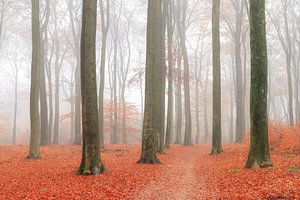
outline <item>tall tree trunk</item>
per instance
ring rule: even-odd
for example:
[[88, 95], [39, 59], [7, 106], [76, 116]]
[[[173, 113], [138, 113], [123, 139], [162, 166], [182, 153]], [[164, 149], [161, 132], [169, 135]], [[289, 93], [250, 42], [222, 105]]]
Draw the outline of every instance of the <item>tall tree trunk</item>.
[[189, 65], [187, 49], [186, 44], [186, 15], [188, 4], [188, 0], [184, 0], [186, 1], [183, 1], [182, 12], [182, 19], [181, 24], [179, 23], [178, 25], [180, 37], [180, 43], [183, 56], [184, 66], [184, 95], [184, 100], [185, 120], [185, 129], [184, 146], [191, 146], [192, 144], [192, 123], [191, 118], [190, 97], [190, 80]]
[[40, 79], [40, 105], [41, 123], [41, 145], [48, 145], [49, 143], [48, 124], [48, 111], [47, 98], [46, 89], [45, 70], [44, 54], [45, 50], [44, 47], [44, 42], [41, 42], [40, 59], [40, 64], [41, 66], [40, 71], [41, 69], [40, 74], [41, 78]]
[[208, 84], [208, 68], [207, 71], [205, 84], [204, 93], [204, 98], [203, 96], [204, 100], [203, 104], [204, 110], [204, 142], [206, 143], [208, 142], [209, 134], [208, 116], [208, 110], [207, 106], [208, 106], [207, 102], [207, 98]]
[[234, 34], [235, 54], [235, 64], [236, 74], [235, 72], [236, 78], [236, 111], [236, 134], [235, 141], [236, 143], [240, 143], [244, 142], [245, 138], [245, 110], [244, 91], [243, 72], [243, 68], [241, 54], [241, 34], [243, 22], [244, 6], [245, 4], [239, 0], [235, 3], [236, 22], [235, 25], [236, 25], [236, 29]]
[[212, 39], [213, 47], [213, 128], [212, 149], [211, 153], [212, 155], [216, 154], [219, 154], [223, 152], [221, 144], [222, 140], [221, 120], [221, 81], [220, 58], [220, 5], [220, 0], [213, 0], [212, 19], [212, 29], [213, 35]]
[[103, 3], [103, 0], [99, 0], [101, 18], [102, 32], [102, 37], [101, 56], [100, 76], [99, 99], [99, 121], [100, 141], [100, 148], [104, 148], [104, 98], [105, 78], [105, 73], [106, 55], [107, 41], [107, 37], [109, 29], [109, 23], [110, 17], [109, 19], [110, 13], [109, 14], [110, 6], [109, 0], [105, 1], [107, 2], [106, 21], [105, 19], [105, 15]]
[[17, 122], [17, 118], [18, 102], [18, 71], [16, 71], [15, 79], [14, 84], [15, 82], [14, 91], [15, 98], [14, 105], [14, 109], [13, 124], [13, 144], [16, 144], [16, 137], [17, 133], [16, 132]]
[[157, 96], [161, 95], [161, 90], [156, 86], [163, 87], [155, 83], [161, 83], [161, 77], [156, 73], [160, 72], [161, 62], [161, 50], [162, 27], [160, 21], [162, 13], [162, 0], [152, 1], [153, 0], [148, 0], [148, 9], [147, 32], [146, 64], [145, 97], [145, 104], [143, 129], [142, 144], [142, 151], [141, 156], [138, 163], [144, 163], [151, 164], [160, 163], [159, 159], [156, 157], [156, 153], [157, 149], [155, 148], [159, 134], [159, 127], [157, 122], [160, 117], [159, 109], [160, 105], [158, 104], [159, 100]]
[[199, 80], [196, 80], [196, 84], [195, 88], [196, 92], [195, 97], [196, 95], [196, 134], [195, 143], [198, 144], [200, 143], [200, 127], [199, 112]]
[[75, 23], [80, 20], [73, 14], [75, 7], [74, 9], [73, 2], [75, 1], [69, 0], [68, 1], [68, 10], [70, 17], [70, 19], [72, 34], [74, 42], [74, 54], [76, 58], [75, 79], [75, 119], [74, 123], [75, 123], [74, 129], [75, 133], [75, 137], [74, 144], [81, 144], [81, 99], [80, 92], [81, 94], [80, 87], [80, 52], [79, 45], [80, 35], [79, 30], [76, 29]]
[[97, 96], [96, 73], [96, 36], [97, 14], [97, 0], [83, 0], [82, 24], [81, 45], [81, 75], [82, 119], [83, 144], [82, 147], [82, 158], [78, 173], [86, 175], [97, 175], [104, 171], [105, 168], [101, 160], [100, 152], [99, 137], [99, 124], [98, 115]]
[[174, 80], [173, 73], [173, 31], [174, 33], [173, 24], [173, 13], [172, 9], [173, 9], [171, 0], [168, 0], [168, 4], [167, 23], [168, 45], [168, 99], [167, 116], [166, 137], [165, 147], [170, 149], [170, 145], [172, 141], [173, 127], [173, 109], [174, 105], [173, 86], [173, 78]]
[[31, 0], [32, 12], [32, 58], [31, 75], [31, 79], [30, 102], [30, 122], [31, 126], [30, 143], [29, 155], [26, 157], [29, 159], [40, 159], [40, 139], [41, 135], [40, 122], [39, 103], [40, 85], [40, 35], [39, 6], [39, 0]]
[[59, 58], [59, 43], [57, 43], [56, 46], [56, 52], [55, 69], [55, 107], [54, 112], [55, 110], [54, 125], [54, 131], [53, 144], [58, 144], [59, 142], [59, 128], [60, 106], [60, 97], [59, 99], [60, 93], [60, 88], [59, 77], [60, 73]]
[[80, 64], [80, 59], [78, 58], [77, 57], [76, 61], [75, 78], [75, 139], [74, 144], [78, 144], [77, 145], [81, 144], [81, 136], [82, 138], [81, 131], [81, 121], [80, 123], [81, 117], [81, 105], [80, 107], [81, 101], [81, 97], [80, 92], [81, 94], [80, 78], [80, 67], [79, 62]]
[[176, 125], [176, 138], [174, 144], [181, 144], [182, 140], [181, 138], [182, 126], [182, 84], [181, 86], [182, 80], [181, 69], [182, 57], [181, 50], [178, 50], [177, 67], [177, 74], [178, 72], [176, 86], [175, 99]]
[[250, 0], [250, 29], [251, 63], [251, 91], [250, 98], [251, 132], [250, 147], [248, 159], [246, 165], [247, 168], [264, 167], [268, 167], [272, 166], [269, 149], [268, 128], [267, 98], [268, 94], [268, 72], [267, 49], [265, 11], [265, 1], [257, 0]]
[[159, 114], [160, 116], [158, 120], [159, 126], [159, 134], [160, 136], [158, 150], [161, 154], [162, 153], [164, 152], [165, 144], [165, 102], [166, 82], [166, 70], [165, 49], [165, 44], [166, 24], [167, 14], [168, 4], [167, 0], [161, 0], [163, 1], [162, 6], [162, 14], [160, 20], [162, 28], [161, 37], [161, 63], [160, 70], [157, 75], [160, 76], [160, 81], [162, 81], [156, 84], [160, 85], [162, 85], [158, 88], [161, 89], [159, 97], [159, 103], [160, 107], [159, 110]]
[[114, 41], [114, 56], [113, 73], [113, 110], [113, 125], [112, 140], [112, 144], [118, 144], [118, 104], [117, 87], [117, 64], [118, 46], [116, 38]]

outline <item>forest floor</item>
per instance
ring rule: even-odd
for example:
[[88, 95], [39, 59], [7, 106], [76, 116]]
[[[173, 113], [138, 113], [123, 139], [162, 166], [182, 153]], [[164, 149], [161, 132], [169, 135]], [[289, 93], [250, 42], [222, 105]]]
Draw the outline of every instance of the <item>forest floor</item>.
[[140, 154], [140, 145], [107, 145], [102, 154], [102, 158], [109, 171], [97, 177], [77, 176], [76, 171], [80, 161], [81, 153], [81, 146], [58, 146], [42, 147], [42, 160], [25, 160], [29, 146], [18, 146], [0, 147], [0, 199], [104, 199], [169, 199], [173, 200], [192, 199], [241, 199], [245, 200], [256, 199], [300, 199], [300, 129], [290, 129], [274, 125], [271, 129], [271, 150], [274, 167], [266, 169], [244, 169], [248, 151], [248, 143], [240, 145], [224, 145], [224, 153], [216, 156], [209, 156], [210, 149], [209, 145], [196, 145], [189, 147], [173, 146], [159, 157], [163, 164], [157, 165], [148, 165], [136, 164]]

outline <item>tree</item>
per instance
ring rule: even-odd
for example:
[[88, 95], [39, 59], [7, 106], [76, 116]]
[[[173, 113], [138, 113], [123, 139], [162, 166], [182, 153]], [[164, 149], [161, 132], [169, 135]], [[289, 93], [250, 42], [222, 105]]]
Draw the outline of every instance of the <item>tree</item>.
[[168, 3], [167, 16], [167, 20], [168, 50], [168, 98], [167, 117], [166, 136], [166, 140], [165, 144], [166, 148], [170, 148], [171, 140], [172, 140], [173, 124], [173, 109], [174, 105], [173, 84], [173, 35], [174, 31], [173, 18], [173, 9], [172, 2], [173, 1], [169, 0], [166, 2]]
[[235, 11], [235, 22], [234, 41], [235, 49], [234, 49], [236, 77], [235, 79], [236, 81], [236, 135], [235, 143], [241, 143], [245, 141], [245, 134], [246, 130], [245, 119], [245, 97], [243, 79], [243, 68], [241, 54], [241, 38], [243, 22], [244, 14], [245, 0], [239, 0], [235, 1], [232, 1], [233, 6]]
[[41, 124], [41, 145], [45, 146], [50, 144], [49, 122], [48, 119], [48, 105], [47, 101], [46, 82], [46, 75], [45, 77], [46, 71], [46, 61], [45, 63], [47, 56], [47, 43], [46, 45], [48, 38], [48, 26], [50, 14], [50, 8], [49, 1], [46, 1], [45, 11], [45, 16], [43, 21], [41, 25], [41, 30], [40, 32], [41, 36], [40, 57], [41, 57], [40, 62], [40, 68], [41, 66], [40, 73], [40, 77], [41, 75], [40, 82], [40, 104]]
[[97, 0], [84, 0], [82, 7], [82, 21], [81, 44], [81, 87], [82, 109], [82, 131], [83, 135], [82, 154], [82, 158], [78, 173], [85, 175], [97, 175], [104, 171], [105, 168], [101, 160], [100, 154], [99, 135], [99, 124], [98, 115], [97, 96], [96, 73], [96, 36], [97, 14]]
[[100, 148], [104, 148], [104, 111], [103, 107], [104, 101], [104, 96], [105, 76], [105, 69], [106, 57], [107, 39], [110, 23], [110, 14], [109, 9], [110, 11], [110, 5], [109, 0], [106, 1], [106, 14], [104, 10], [103, 0], [99, 0], [101, 18], [102, 32], [102, 38], [101, 55], [100, 76], [99, 98], [99, 121], [100, 141]]
[[160, 95], [158, 95], [159, 99], [158, 101], [160, 106], [158, 109], [159, 113], [159, 118], [158, 116], [157, 121], [159, 128], [158, 127], [159, 135], [158, 146], [158, 150], [159, 154], [164, 152], [165, 144], [165, 103], [166, 81], [166, 69], [167, 71], [166, 64], [166, 47], [165, 43], [166, 37], [166, 22], [167, 18], [168, 4], [167, 0], [163, 0], [162, 7], [162, 13], [159, 20], [161, 23], [162, 28], [161, 33], [161, 44], [160, 42], [161, 48], [160, 54], [161, 61], [161, 65], [157, 74], [159, 77], [159, 81], [161, 82], [156, 82], [157, 86], [157, 87], [160, 91]]
[[273, 165], [270, 158], [269, 146], [268, 131], [268, 116], [267, 107], [268, 85], [268, 76], [267, 43], [266, 36], [265, 5], [265, 1], [261, 0], [250, 0], [250, 29], [251, 63], [251, 80], [250, 103], [251, 132], [250, 147], [248, 159], [246, 165], [247, 168], [264, 167], [270, 167]]
[[[184, 0], [181, 7], [181, 1], [179, 0], [177, 2], [178, 10], [177, 12], [182, 14], [176, 14], [177, 20], [177, 25], [179, 36], [180, 43], [180, 47], [182, 51], [182, 54], [184, 66], [184, 75], [183, 79], [184, 93], [184, 99], [185, 121], [185, 129], [184, 146], [191, 146], [192, 144], [192, 122], [191, 118], [190, 99], [190, 80], [189, 65], [188, 54], [186, 44], [186, 28], [187, 28], [186, 24], [187, 12], [188, 4], [188, 0]], [[180, 11], [182, 8], [182, 12]]]
[[67, 3], [70, 20], [72, 33], [72, 38], [74, 42], [72, 50], [73, 48], [74, 52], [74, 55], [76, 59], [75, 76], [75, 128], [75, 139], [74, 144], [81, 144], [81, 125], [80, 121], [81, 111], [80, 102], [81, 104], [80, 95], [81, 91], [80, 90], [80, 51], [79, 47], [80, 35], [80, 31], [79, 31], [81, 24], [80, 25], [79, 13], [77, 13], [80, 5], [76, 4], [76, 2], [72, 0], [67, 0]]
[[40, 139], [41, 135], [40, 124], [39, 101], [40, 89], [40, 36], [39, 5], [39, 0], [31, 0], [32, 12], [32, 56], [31, 75], [31, 79], [30, 102], [30, 123], [31, 127], [29, 155], [26, 157], [29, 159], [40, 159]]
[[13, 144], [16, 144], [17, 128], [17, 121], [18, 101], [18, 90], [19, 76], [22, 65], [22, 62], [24, 62], [24, 58], [25, 59], [22, 53], [23, 53], [25, 45], [20, 45], [21, 43], [22, 42], [15, 37], [14, 40], [15, 42], [8, 46], [11, 46], [10, 50], [9, 48], [9, 53], [7, 58], [10, 64], [11, 71], [12, 77], [12, 81], [14, 88], [14, 106], [13, 125], [13, 135], [12, 133], [13, 139]]
[[213, 35], [212, 39], [213, 45], [213, 128], [212, 149], [211, 154], [219, 154], [223, 152], [221, 145], [222, 136], [221, 125], [221, 82], [220, 59], [220, 27], [219, 29], [220, 23], [220, 0], [213, 0], [212, 19], [212, 31]]
[[141, 156], [137, 163], [155, 164], [160, 162], [156, 155], [156, 148], [157, 140], [159, 136], [158, 124], [156, 123], [160, 115], [158, 110], [159, 108], [157, 95], [161, 95], [160, 91], [157, 87], [156, 82], [160, 82], [159, 78], [162, 78], [156, 73], [160, 71], [161, 63], [161, 46], [162, 28], [160, 20], [162, 13], [162, 0], [152, 1], [154, 0], [148, 0], [148, 9], [147, 32], [147, 38], [146, 61], [145, 88], [145, 94], [144, 117], [143, 125], [142, 146], [142, 151]]

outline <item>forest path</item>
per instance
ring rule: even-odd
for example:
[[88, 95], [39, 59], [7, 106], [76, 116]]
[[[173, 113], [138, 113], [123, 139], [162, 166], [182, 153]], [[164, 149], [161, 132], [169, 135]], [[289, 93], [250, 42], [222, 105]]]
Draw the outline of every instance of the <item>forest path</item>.
[[[171, 161], [164, 162], [162, 158], [163, 165], [165, 165], [165, 169], [162, 176], [151, 182], [147, 187], [142, 190], [137, 194], [135, 199], [155, 199], [162, 200], [166, 199], [175, 200], [206, 199], [205, 182], [204, 178], [197, 173], [197, 167], [199, 162], [205, 162], [202, 157], [207, 154], [207, 149], [200, 147], [181, 147], [177, 152], [175, 159]], [[166, 157], [168, 154], [168, 149], [166, 152]], [[164, 155], [159, 157], [164, 157]]]

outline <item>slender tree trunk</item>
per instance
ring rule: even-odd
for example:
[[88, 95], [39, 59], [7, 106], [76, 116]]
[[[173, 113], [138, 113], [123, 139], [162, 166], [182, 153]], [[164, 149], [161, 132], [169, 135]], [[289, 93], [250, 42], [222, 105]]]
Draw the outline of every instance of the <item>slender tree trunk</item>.
[[53, 123], [53, 98], [52, 94], [53, 92], [52, 81], [52, 77], [51, 73], [52, 73], [50, 68], [52, 67], [48, 66], [48, 70], [49, 70], [48, 74], [47, 78], [48, 76], [48, 81], [49, 95], [48, 99], [49, 103], [49, 109], [48, 107], [49, 112], [49, 116], [48, 131], [48, 144], [51, 144], [52, 133]]
[[182, 20], [181, 24], [178, 24], [180, 37], [180, 43], [183, 56], [184, 66], [184, 81], [183, 79], [184, 87], [184, 100], [185, 120], [185, 129], [184, 146], [191, 146], [192, 144], [192, 127], [190, 101], [190, 80], [189, 65], [187, 49], [186, 44], [186, 16], [187, 12], [188, 0], [184, 0], [186, 1], [183, 1], [182, 12]]
[[26, 157], [29, 159], [41, 159], [40, 152], [40, 139], [41, 135], [40, 122], [39, 103], [40, 85], [40, 32], [39, 9], [39, 0], [31, 0], [32, 12], [32, 55], [31, 78], [30, 102], [30, 122], [31, 126], [30, 143], [29, 155]]
[[81, 45], [81, 75], [82, 119], [83, 144], [82, 147], [82, 158], [78, 173], [85, 175], [97, 175], [104, 171], [105, 168], [101, 160], [100, 152], [99, 137], [99, 124], [98, 115], [97, 96], [96, 73], [96, 36], [97, 14], [97, 0], [83, 0], [82, 24]]
[[161, 65], [160, 70], [156, 76], [160, 76], [160, 83], [157, 82], [158, 86], [161, 85], [159, 88], [161, 93], [158, 97], [159, 97], [159, 105], [160, 103], [159, 114], [160, 116], [158, 120], [159, 126], [159, 134], [160, 136], [158, 150], [161, 154], [162, 153], [164, 152], [165, 144], [165, 102], [166, 82], [166, 73], [165, 48], [166, 50], [165, 44], [166, 22], [167, 18], [167, 14], [168, 4], [167, 0], [163, 0], [161, 20], [160, 18], [160, 20], [162, 28], [161, 45]]
[[48, 108], [47, 101], [46, 86], [45, 67], [45, 43], [43, 39], [41, 39], [40, 62], [40, 77], [41, 75], [40, 82], [40, 104], [41, 124], [41, 145], [46, 146], [44, 145], [49, 145], [49, 132], [48, 126], [49, 128], [48, 121]]
[[16, 137], [17, 133], [16, 132], [17, 122], [17, 118], [18, 102], [18, 71], [16, 71], [15, 79], [14, 83], [15, 83], [14, 89], [15, 89], [14, 93], [15, 97], [14, 106], [14, 115], [13, 120], [14, 118], [13, 125], [13, 143], [15, 146], [16, 142]]
[[173, 9], [171, 0], [168, 0], [168, 4], [167, 23], [168, 45], [168, 98], [167, 117], [166, 138], [165, 147], [170, 149], [170, 145], [172, 141], [173, 127], [173, 109], [174, 105], [173, 90], [173, 43], [173, 31], [174, 33], [173, 24], [173, 13], [172, 9]]
[[76, 61], [75, 78], [75, 139], [74, 144], [78, 144], [77, 145], [81, 144], [81, 121], [80, 123], [81, 117], [81, 105], [80, 107], [81, 101], [81, 97], [80, 92], [81, 94], [80, 87], [80, 67], [79, 62], [80, 64], [80, 59], [78, 58], [77, 57]]
[[100, 8], [102, 29], [102, 37], [101, 56], [100, 76], [99, 99], [99, 121], [100, 141], [100, 148], [104, 148], [104, 99], [105, 77], [105, 73], [106, 55], [107, 41], [107, 37], [109, 29], [109, 13], [110, 7], [109, 0], [105, 1], [107, 2], [107, 6], [106, 21], [105, 20], [105, 15], [104, 11], [103, 0], [99, 1]]
[[251, 44], [250, 42], [251, 50], [251, 85], [250, 104], [251, 126], [251, 132], [250, 147], [248, 159], [246, 165], [247, 168], [265, 167], [269, 167], [273, 165], [270, 158], [269, 146], [268, 131], [268, 118], [267, 107], [268, 85], [268, 72], [267, 49], [265, 11], [265, 1], [257, 0], [250, 0], [250, 36]]
[[213, 46], [213, 128], [212, 149], [211, 153], [212, 155], [217, 154], [219, 154], [223, 152], [221, 144], [222, 143], [221, 116], [221, 81], [220, 58], [220, 27], [219, 29], [220, 21], [220, 0], [213, 0], [212, 18], [212, 22], [213, 42], [212, 40]]
[[181, 141], [182, 123], [182, 87], [181, 83], [182, 83], [181, 71], [182, 55], [179, 49], [178, 54], [177, 69], [178, 73], [176, 86], [175, 99], [175, 105], [176, 111], [175, 109], [176, 115], [176, 138], [174, 144], [181, 144], [182, 140]]
[[[76, 58], [75, 79], [75, 122], [74, 120], [75, 126], [74, 124], [75, 137], [74, 144], [78, 144], [77, 145], [81, 144], [81, 98], [80, 93], [81, 95], [80, 87], [81, 89], [80, 82], [80, 53], [79, 46], [80, 35], [79, 30], [76, 29], [75, 24], [78, 20], [74, 14], [74, 9], [73, 2], [74, 1], [70, 0], [68, 2], [68, 9], [70, 17], [70, 19], [72, 34], [74, 42], [74, 54]], [[78, 27], [80, 26], [79, 24]]]
[[157, 82], [161, 82], [161, 77], [156, 75], [160, 71], [161, 63], [161, 49], [162, 28], [160, 20], [162, 13], [162, 0], [152, 1], [153, 0], [148, 0], [148, 9], [147, 32], [146, 72], [145, 89], [145, 104], [143, 129], [142, 144], [142, 151], [141, 156], [138, 163], [142, 163], [153, 164], [160, 163], [159, 159], [156, 156], [157, 149], [156, 148], [157, 140], [159, 136], [159, 127], [156, 121], [159, 119], [160, 115], [159, 111], [160, 105], [158, 104], [159, 100], [157, 96], [161, 95], [161, 91], [157, 86]]
[[195, 93], [196, 97], [196, 136], [195, 143], [198, 144], [200, 143], [200, 126], [199, 111], [199, 82], [200, 81], [196, 80], [196, 84], [195, 88], [196, 90], [196, 95]]
[[114, 53], [113, 78], [113, 126], [112, 139], [112, 144], [118, 144], [118, 104], [117, 87], [117, 61], [118, 47], [117, 40], [115, 40], [114, 43]]
[[234, 36], [235, 52], [234, 50], [235, 54], [236, 84], [236, 133], [235, 142], [238, 143], [243, 143], [245, 140], [245, 104], [244, 91], [243, 72], [243, 68], [241, 54], [241, 31], [243, 23], [243, 21], [244, 3], [240, 3], [240, 1], [237, 1], [235, 10], [236, 16], [236, 28]]
[[59, 127], [60, 107], [59, 95], [60, 91], [59, 77], [60, 73], [59, 64], [59, 57], [58, 59], [59, 51], [59, 47], [57, 47], [57, 55], [55, 65], [55, 108], [54, 127], [54, 133], [53, 144], [58, 144], [59, 142], [59, 138], [58, 140], [59, 134]]

